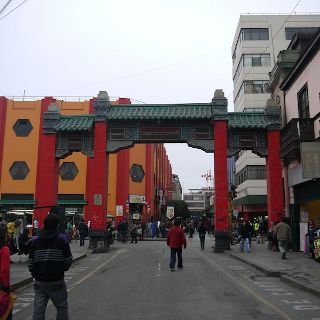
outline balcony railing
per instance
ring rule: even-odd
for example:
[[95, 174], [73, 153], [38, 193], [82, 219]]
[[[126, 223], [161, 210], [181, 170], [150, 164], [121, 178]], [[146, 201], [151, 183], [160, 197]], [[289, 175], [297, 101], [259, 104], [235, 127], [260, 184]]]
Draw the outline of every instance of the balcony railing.
[[281, 131], [281, 140], [280, 155], [281, 159], [291, 160], [300, 159], [300, 142], [314, 141], [315, 137], [314, 130], [314, 119], [310, 118], [292, 118], [289, 122]]

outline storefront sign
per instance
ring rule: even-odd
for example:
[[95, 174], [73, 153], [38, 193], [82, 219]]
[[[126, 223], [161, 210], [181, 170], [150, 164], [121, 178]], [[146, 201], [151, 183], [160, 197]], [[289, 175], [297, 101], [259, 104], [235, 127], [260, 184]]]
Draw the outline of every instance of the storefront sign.
[[141, 195], [129, 195], [129, 203], [133, 203], [144, 204], [145, 202], [145, 196]]
[[94, 205], [102, 205], [102, 194], [94, 194]]
[[170, 206], [167, 207], [167, 211], [166, 215], [168, 219], [172, 219], [174, 216], [174, 207], [172, 206], [168, 207]]
[[123, 216], [123, 206], [121, 205], [117, 205], [116, 208], [116, 216]]
[[163, 140], [167, 141], [172, 140], [180, 140], [180, 128], [176, 127], [140, 127], [139, 130], [139, 139], [143, 140], [154, 141]]
[[302, 142], [301, 145], [301, 152], [302, 172], [302, 176], [304, 179], [311, 178], [320, 178], [320, 142]]

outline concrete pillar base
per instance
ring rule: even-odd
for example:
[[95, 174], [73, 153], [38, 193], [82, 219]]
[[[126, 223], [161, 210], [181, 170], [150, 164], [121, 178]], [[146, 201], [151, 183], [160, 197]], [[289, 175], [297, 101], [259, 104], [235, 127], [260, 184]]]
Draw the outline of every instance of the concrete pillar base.
[[89, 234], [89, 249], [93, 250], [93, 253], [103, 253], [108, 251], [108, 249], [112, 242], [112, 238], [110, 238], [110, 235], [108, 231], [104, 231], [92, 230]]
[[218, 253], [222, 253], [226, 250], [231, 250], [230, 243], [230, 239], [231, 237], [230, 232], [224, 231], [215, 231], [215, 241], [214, 252]]

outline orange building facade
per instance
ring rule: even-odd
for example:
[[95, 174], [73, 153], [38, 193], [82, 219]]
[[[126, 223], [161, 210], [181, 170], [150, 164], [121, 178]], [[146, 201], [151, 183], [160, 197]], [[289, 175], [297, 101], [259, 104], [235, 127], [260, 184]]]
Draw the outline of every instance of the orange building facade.
[[[41, 188], [41, 179], [50, 179], [50, 174], [57, 172], [48, 161], [48, 166], [46, 166], [50, 151], [44, 151], [46, 146], [41, 146], [40, 140], [43, 128], [43, 113], [47, 111], [49, 102], [55, 102], [59, 107], [61, 115], [87, 115], [92, 114], [93, 99], [80, 102], [65, 101], [47, 97], [41, 100], [29, 101], [18, 101], [0, 97], [0, 208], [2, 212], [21, 212], [29, 210], [33, 210], [33, 218], [37, 217], [38, 195], [42, 191], [41, 206], [50, 206], [59, 205], [65, 207], [67, 215], [71, 217], [84, 215], [85, 219], [88, 220], [87, 204], [90, 191], [90, 184], [88, 184], [88, 167], [91, 159], [79, 152], [74, 152], [58, 162], [58, 184], [56, 192], [58, 201], [45, 197]], [[105, 213], [109, 219], [113, 218], [117, 221], [129, 218], [142, 219], [146, 221], [152, 218], [159, 219], [163, 217], [166, 200], [172, 197], [166, 190], [172, 181], [172, 168], [163, 143], [155, 144], [137, 144], [130, 148], [122, 150], [116, 153], [108, 153], [106, 162], [107, 170], [106, 182], [108, 191], [105, 197]], [[120, 99], [111, 104], [131, 103], [129, 99]], [[100, 167], [95, 167], [96, 174], [99, 174]]]

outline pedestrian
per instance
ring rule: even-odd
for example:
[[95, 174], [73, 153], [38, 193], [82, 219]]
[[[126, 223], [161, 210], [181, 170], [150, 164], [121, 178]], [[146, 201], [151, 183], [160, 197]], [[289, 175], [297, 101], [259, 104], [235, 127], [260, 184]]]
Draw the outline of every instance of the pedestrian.
[[33, 222], [33, 235], [36, 236], [38, 235], [39, 221], [40, 220], [36, 217]]
[[59, 222], [59, 218], [53, 214], [48, 214], [44, 220], [44, 229], [33, 241], [30, 250], [28, 266], [34, 280], [34, 305], [33, 320], [44, 320], [47, 304], [50, 297], [57, 310], [56, 319], [63, 320], [68, 320], [68, 296], [66, 286], [64, 279], [64, 272], [70, 268], [72, 261], [72, 257], [68, 240], [64, 234], [58, 232]]
[[280, 249], [281, 257], [282, 259], [286, 259], [286, 255], [288, 246], [291, 240], [291, 228], [288, 223], [288, 221], [286, 217], [282, 217], [281, 222], [276, 225], [273, 232], [273, 239], [277, 239], [278, 243], [279, 251]]
[[194, 222], [192, 218], [189, 224], [189, 238], [193, 238], [194, 230]]
[[[6, 243], [6, 236], [7, 232], [5, 224], [0, 223], [0, 317], [4, 317], [4, 319], [12, 319], [11, 311], [9, 310], [10, 306], [10, 297], [9, 293], [10, 287], [10, 251]], [[2, 221], [2, 216], [1, 219]]]
[[73, 228], [71, 223], [68, 219], [66, 226], [65, 233], [69, 241], [70, 244], [72, 237], [72, 228]]
[[198, 226], [198, 231], [200, 240], [201, 250], [204, 250], [205, 240], [205, 238], [206, 230], [203, 222], [201, 222], [199, 228]]
[[78, 226], [78, 230], [80, 238], [80, 246], [84, 246], [85, 241], [85, 237], [89, 236], [88, 235], [88, 226], [85, 222], [83, 218], [81, 218], [81, 220]]
[[179, 219], [174, 220], [174, 225], [170, 230], [168, 234], [167, 240], [167, 244], [170, 248], [171, 252], [170, 261], [170, 267], [171, 271], [175, 271], [176, 257], [177, 255], [178, 261], [178, 269], [183, 269], [182, 248], [182, 247], [186, 248], [187, 243], [186, 242], [185, 233], [184, 235], [184, 230], [180, 227], [181, 223]]
[[241, 224], [239, 228], [240, 244], [240, 252], [243, 252], [245, 247], [245, 251], [249, 254], [251, 250], [250, 245], [251, 240], [252, 228], [251, 224], [246, 220], [244, 220], [242, 224]]
[[315, 246], [314, 241], [317, 236], [317, 228], [313, 220], [310, 220], [308, 223], [308, 230], [307, 234], [308, 238], [309, 252], [310, 256], [308, 257], [311, 259], [315, 259]]
[[135, 242], [136, 244], [137, 242], [137, 238], [139, 225], [134, 221], [130, 228], [131, 238], [131, 243]]

